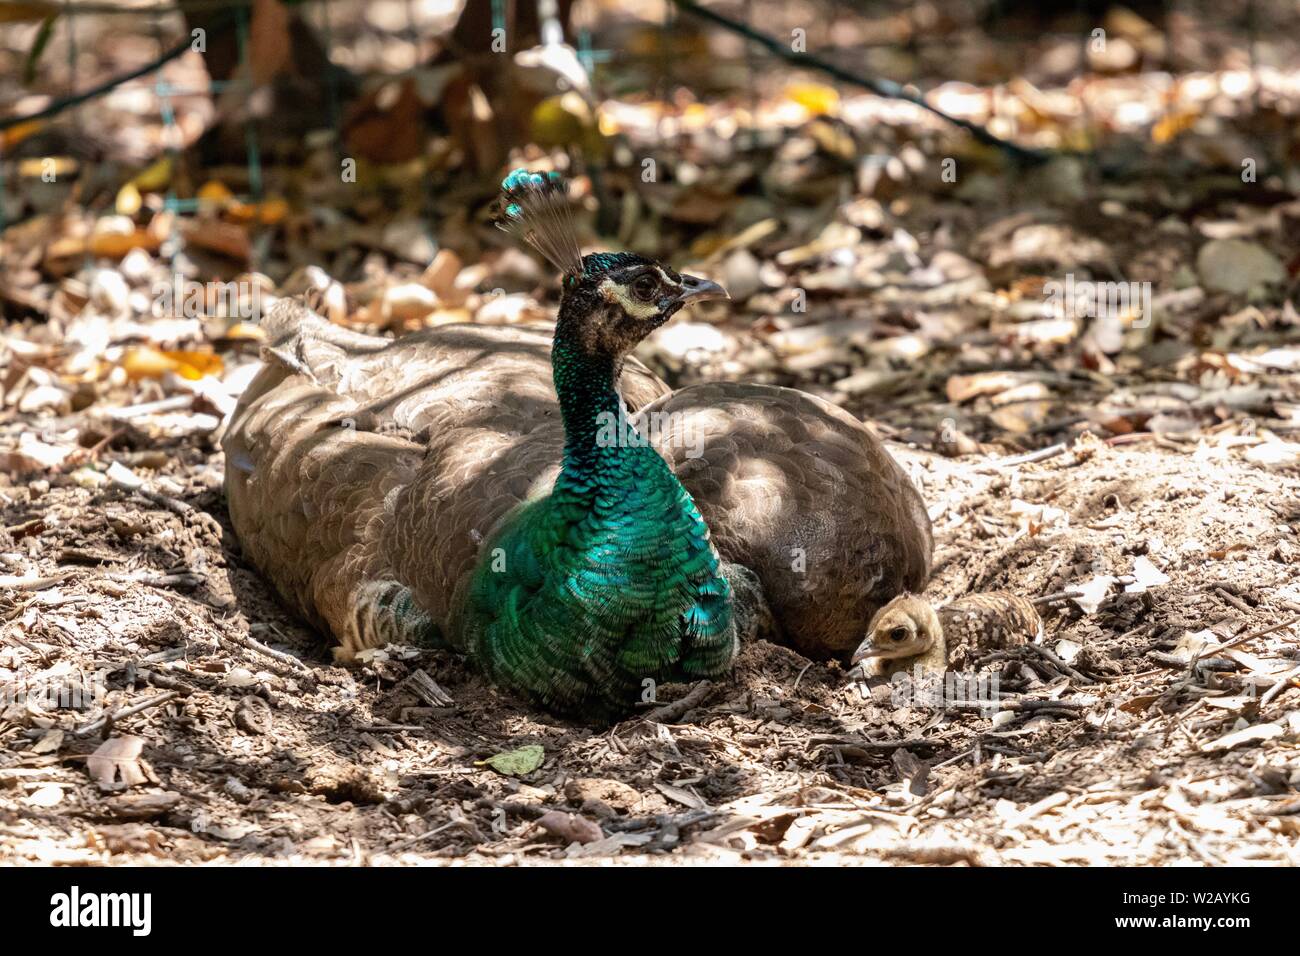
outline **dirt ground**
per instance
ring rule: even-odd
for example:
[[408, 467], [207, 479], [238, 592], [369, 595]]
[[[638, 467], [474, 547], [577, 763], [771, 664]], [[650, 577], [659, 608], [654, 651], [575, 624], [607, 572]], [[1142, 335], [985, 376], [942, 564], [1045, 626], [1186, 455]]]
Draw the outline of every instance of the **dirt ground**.
[[[5, 549], [39, 558], [48, 580], [5, 594], [0, 676], [13, 686], [107, 688], [61, 709], [37, 698], [0, 713], [0, 855], [35, 863], [291, 862], [295, 863], [804, 861], [845, 863], [1191, 864], [1300, 862], [1298, 695], [1267, 691], [1300, 662], [1295, 641], [1300, 593], [1294, 574], [1300, 479], [1250, 464], [1230, 441], [1105, 443], [1087, 440], [1038, 464], [998, 464], [998, 458], [952, 459], [895, 445], [931, 505], [938, 538], [934, 594], [1001, 588], [1040, 596], [1108, 574], [1117, 577], [1090, 615], [1072, 603], [1047, 618], [1046, 647], [1078, 652], [1068, 673], [1036, 654], [1007, 663], [1001, 691], [1061, 705], [988, 715], [890, 704], [890, 695], [765, 641], [746, 647], [733, 675], [673, 724], [634, 719], [610, 728], [582, 727], [533, 713], [504, 698], [447, 653], [393, 653], [353, 672], [331, 665], [320, 641], [285, 613], [260, 577], [241, 559], [222, 506], [219, 453], [184, 445], [161, 471], [178, 490], [161, 504], [118, 490], [88, 490], [65, 480], [5, 490]], [[150, 705], [113, 721], [112, 734], [140, 739], [143, 750], [123, 761], [146, 780], [97, 786], [92, 756], [107, 734], [100, 716]], [[603, 827], [599, 841], [568, 844], [535, 824], [547, 810], [573, 811]], [[503, 775], [480, 761], [534, 743], [544, 748], [544, 764], [522, 777]], [[451, 699], [433, 706], [412, 692], [408, 677], [422, 668]], [[1188, 666], [1190, 632], [1230, 645]], [[1133, 574], [1141, 558], [1161, 574]]]

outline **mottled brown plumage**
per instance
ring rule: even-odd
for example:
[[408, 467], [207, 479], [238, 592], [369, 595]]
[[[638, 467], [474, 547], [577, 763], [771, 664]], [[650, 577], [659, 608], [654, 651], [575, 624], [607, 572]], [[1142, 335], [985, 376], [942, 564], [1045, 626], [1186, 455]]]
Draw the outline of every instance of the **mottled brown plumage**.
[[[551, 489], [565, 442], [550, 370], [550, 330], [446, 325], [390, 342], [332, 326], [295, 302], [278, 303], [265, 320], [268, 363], [241, 398], [225, 438], [227, 495], [234, 526], [247, 555], [301, 614], [333, 634], [345, 661], [365, 646], [426, 638], [453, 626], [484, 541], [510, 509]], [[693, 497], [725, 561], [743, 565], [757, 577], [780, 635], [810, 657], [845, 657], [857, 645], [873, 612], [898, 592], [924, 586], [933, 553], [929, 522], [917, 491], [872, 433], [852, 416], [804, 392], [759, 385], [709, 384], [672, 392], [639, 362], [627, 360], [619, 386], [628, 407], [644, 416], [670, 413], [655, 445]]]
[[878, 611], [870, 623], [867, 636], [853, 656], [853, 663], [862, 663], [868, 676], [890, 677], [898, 673], [911, 673], [918, 665], [923, 674], [941, 673], [948, 669], [959, 671], [973, 669], [977, 661], [991, 652], [1038, 641], [1042, 633], [1042, 622], [1031, 601], [1003, 590], [964, 595], [936, 609], [922, 597], [912, 594], [900, 594]]
[[[639, 414], [643, 421], [667, 413], [672, 426], [657, 446], [698, 504], [722, 557], [751, 569], [758, 577], [786, 642], [810, 658], [845, 658], [857, 646], [873, 613], [890, 598], [927, 580], [932, 560], [931, 522], [912, 483], [874, 434], [852, 415], [812, 395], [792, 389], [741, 383], [708, 383], [681, 389], [652, 403]], [[704, 436], [702, 455], [691, 457], [691, 432]]]
[[959, 597], [937, 610], [947, 646], [949, 667], [958, 670], [971, 670], [977, 660], [992, 652], [1039, 641], [1042, 634], [1042, 621], [1033, 604], [1021, 596], [1005, 591], [975, 592]]

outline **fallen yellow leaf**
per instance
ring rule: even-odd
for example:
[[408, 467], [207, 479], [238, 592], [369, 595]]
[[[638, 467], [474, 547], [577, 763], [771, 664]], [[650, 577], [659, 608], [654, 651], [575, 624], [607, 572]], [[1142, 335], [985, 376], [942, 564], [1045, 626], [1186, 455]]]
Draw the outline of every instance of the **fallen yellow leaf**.
[[133, 217], [140, 209], [142, 205], [142, 197], [139, 188], [132, 182], [128, 182], [119, 190], [115, 202], [115, 209], [118, 214]]
[[171, 155], [165, 155], [135, 176], [132, 182], [141, 192], [157, 192], [166, 188], [170, 181], [173, 173], [173, 161]]
[[785, 97], [801, 106], [812, 115], [824, 115], [837, 112], [840, 104], [839, 93], [834, 88], [821, 84], [805, 83], [803, 84], [791, 84], [785, 88]]
[[209, 375], [215, 376], [220, 374], [223, 369], [223, 363], [220, 357], [212, 352], [180, 350], [168, 350], [161, 353], [176, 364], [175, 369], [179, 375], [190, 380], [196, 380]]
[[220, 357], [211, 352], [187, 350], [159, 350], [151, 346], [145, 345], [128, 348], [122, 357], [122, 367], [133, 381], [145, 378], [160, 378], [169, 372], [173, 372], [188, 380], [196, 380], [209, 375], [218, 375], [224, 368]]

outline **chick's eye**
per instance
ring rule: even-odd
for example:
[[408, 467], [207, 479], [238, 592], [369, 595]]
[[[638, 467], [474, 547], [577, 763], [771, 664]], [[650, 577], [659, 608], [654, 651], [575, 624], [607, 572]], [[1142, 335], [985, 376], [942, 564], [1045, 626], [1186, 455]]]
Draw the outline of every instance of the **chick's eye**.
[[895, 642], [902, 642], [908, 639], [909, 634], [907, 628], [901, 626], [892, 629], [889, 633], [890, 639]]
[[648, 275], [643, 275], [636, 279], [631, 286], [631, 290], [634, 296], [639, 300], [647, 302], [655, 298], [658, 287], [657, 283], [653, 277]]

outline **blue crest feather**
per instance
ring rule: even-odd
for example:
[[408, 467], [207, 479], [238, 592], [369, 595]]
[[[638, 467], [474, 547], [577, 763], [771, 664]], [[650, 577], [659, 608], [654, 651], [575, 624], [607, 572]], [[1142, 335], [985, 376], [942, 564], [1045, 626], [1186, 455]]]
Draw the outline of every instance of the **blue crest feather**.
[[510, 173], [502, 183], [502, 194], [497, 208], [496, 225], [503, 230], [516, 236], [535, 248], [565, 275], [580, 275], [583, 269], [581, 253], [565, 181], [557, 172], [536, 173], [520, 168]]

